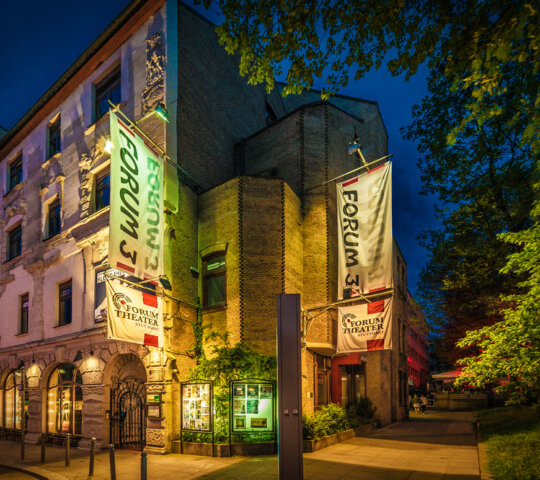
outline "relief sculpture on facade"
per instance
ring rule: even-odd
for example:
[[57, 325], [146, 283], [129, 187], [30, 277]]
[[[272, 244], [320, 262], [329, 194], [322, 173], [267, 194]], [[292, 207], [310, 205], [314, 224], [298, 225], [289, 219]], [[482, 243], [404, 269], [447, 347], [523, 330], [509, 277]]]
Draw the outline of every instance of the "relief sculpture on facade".
[[163, 101], [164, 95], [165, 54], [165, 48], [163, 42], [163, 37], [162, 32], [158, 32], [146, 41], [146, 87], [142, 93], [142, 113], [143, 115], [152, 110], [161, 102]]

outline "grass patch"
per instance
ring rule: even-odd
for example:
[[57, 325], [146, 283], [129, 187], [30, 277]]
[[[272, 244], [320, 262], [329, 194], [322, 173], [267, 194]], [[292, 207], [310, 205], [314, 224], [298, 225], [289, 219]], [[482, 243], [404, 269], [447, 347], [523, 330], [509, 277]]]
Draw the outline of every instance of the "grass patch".
[[484, 410], [477, 412], [481, 433], [486, 443], [489, 468], [495, 480], [533, 480], [540, 479], [540, 463], [537, 458], [540, 451], [540, 407], [536, 406], [519, 408], [511, 407], [506, 407], [488, 410]]

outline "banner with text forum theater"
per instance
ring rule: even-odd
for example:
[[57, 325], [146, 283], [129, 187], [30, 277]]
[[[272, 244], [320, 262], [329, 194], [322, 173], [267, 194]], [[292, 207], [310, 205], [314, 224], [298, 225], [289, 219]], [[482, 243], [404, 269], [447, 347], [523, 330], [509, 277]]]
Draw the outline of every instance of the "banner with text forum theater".
[[348, 289], [352, 297], [392, 287], [392, 206], [391, 181], [392, 171], [390, 161], [361, 175], [337, 184], [338, 234], [338, 300], [344, 297], [344, 289]]
[[338, 308], [338, 319], [337, 354], [364, 351], [371, 351], [392, 349], [392, 297], [387, 299], [376, 301], [370, 303], [346, 307]]
[[109, 249], [109, 264], [114, 268], [122, 270], [142, 279], [155, 278], [163, 274], [163, 244], [164, 214], [163, 195], [164, 161], [144, 140], [132, 130], [110, 109], [110, 126], [113, 148], [111, 154], [111, 187]]
[[158, 296], [140, 289], [135, 289], [122, 284], [116, 279], [106, 279], [107, 305], [107, 322], [108, 338], [151, 346], [163, 347], [163, 328], [162, 299]]

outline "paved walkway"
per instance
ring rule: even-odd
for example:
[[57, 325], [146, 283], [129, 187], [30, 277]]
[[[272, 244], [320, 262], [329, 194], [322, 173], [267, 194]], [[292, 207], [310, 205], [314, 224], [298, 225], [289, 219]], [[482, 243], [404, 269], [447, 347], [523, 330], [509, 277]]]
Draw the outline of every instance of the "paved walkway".
[[[430, 412], [424, 415], [412, 413], [409, 421], [397, 423], [376, 431], [374, 435], [353, 438], [337, 445], [304, 455], [304, 480], [478, 480], [479, 476], [478, 456], [472, 414], [467, 412]], [[218, 458], [171, 454], [162, 456], [148, 455], [148, 480], [168, 479], [275, 480], [278, 476], [277, 456]], [[27, 446], [25, 462], [18, 461], [19, 445], [13, 442], [0, 442], [0, 465], [13, 465], [32, 471], [36, 476], [53, 480], [88, 480], [88, 452], [73, 449], [70, 467], [64, 467], [63, 450], [50, 447], [47, 451], [47, 464], [39, 464], [39, 446]], [[140, 453], [117, 451], [116, 456], [117, 480], [140, 480]], [[101, 452], [96, 455], [94, 480], [108, 480], [110, 476], [107, 452]], [[30, 478], [22, 473], [0, 470], [0, 480], [23, 479]]]

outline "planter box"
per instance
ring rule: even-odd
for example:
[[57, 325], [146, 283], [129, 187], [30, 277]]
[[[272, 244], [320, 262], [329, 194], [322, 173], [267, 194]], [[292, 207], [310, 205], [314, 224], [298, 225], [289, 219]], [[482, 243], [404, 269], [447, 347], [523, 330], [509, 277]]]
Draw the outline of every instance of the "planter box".
[[[249, 443], [242, 444], [240, 443], [226, 444], [214, 444], [212, 453], [212, 443], [183, 442], [183, 453], [192, 455], [211, 456], [221, 457], [240, 456], [273, 455], [277, 453], [275, 442]], [[181, 444], [179, 440], [173, 442], [172, 449], [174, 453], [181, 453]]]
[[376, 421], [359, 427], [323, 437], [315, 440], [304, 440], [304, 445], [303, 452], [306, 453], [313, 452], [344, 441], [354, 437], [368, 434], [376, 428]]

